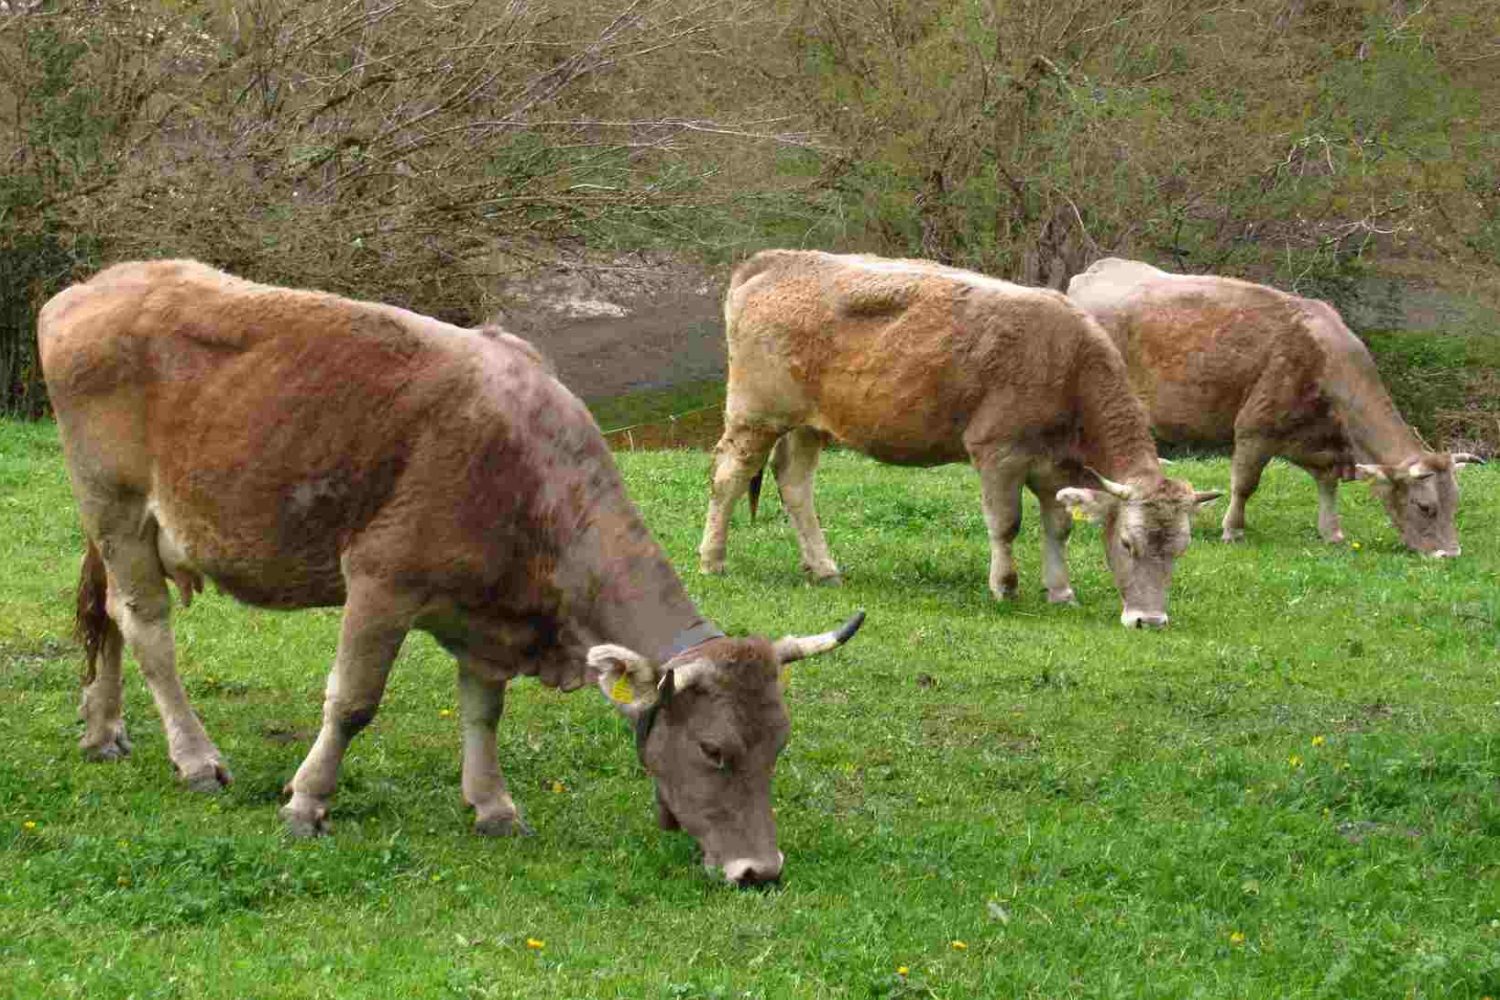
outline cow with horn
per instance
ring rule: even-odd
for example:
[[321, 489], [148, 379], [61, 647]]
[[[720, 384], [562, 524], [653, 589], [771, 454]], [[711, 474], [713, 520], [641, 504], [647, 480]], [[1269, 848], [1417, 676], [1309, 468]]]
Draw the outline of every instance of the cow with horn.
[[176, 669], [168, 580], [187, 603], [207, 578], [243, 602], [274, 609], [343, 606], [342, 626], [317, 738], [289, 784], [282, 816], [294, 835], [323, 832], [343, 754], [377, 712], [393, 660], [410, 629], [426, 630], [457, 659], [462, 736], [462, 791], [482, 835], [527, 832], [497, 762], [496, 733], [508, 680], [524, 674], [566, 691], [592, 682], [636, 728], [639, 757], [654, 780], [662, 824], [681, 827], [699, 841], [705, 864], [740, 886], [774, 880], [783, 870], [770, 802], [772, 771], [790, 727], [778, 680], [784, 663], [831, 649], [851, 637], [864, 617], [812, 638], [730, 638], [697, 610], [627, 496], [612, 457], [586, 407], [551, 374], [531, 345], [502, 333], [481, 335], [400, 309], [243, 281], [191, 261], [119, 264], [53, 297], [38, 317], [39, 350], [88, 544], [78, 594], [78, 621], [87, 656], [82, 749], [93, 760], [115, 760], [131, 751], [122, 712], [122, 650], [134, 653], [160, 712], [172, 765], [188, 788], [214, 791], [231, 780], [226, 763], [189, 703]]

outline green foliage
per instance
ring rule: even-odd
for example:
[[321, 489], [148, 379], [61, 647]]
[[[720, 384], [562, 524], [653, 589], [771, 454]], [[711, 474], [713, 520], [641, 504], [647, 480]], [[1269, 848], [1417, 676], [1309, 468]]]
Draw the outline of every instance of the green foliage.
[[[1079, 525], [1068, 548], [1081, 608], [1049, 607], [1040, 590], [1036, 505], [1028, 503], [1017, 548], [1023, 596], [999, 606], [986, 594], [986, 534], [970, 469], [894, 469], [840, 452], [826, 456], [819, 476], [820, 513], [847, 578], [841, 590], [803, 585], [794, 538], [770, 491], [754, 528], [741, 507], [732, 526], [727, 577], [693, 574], [709, 458], [699, 452], [620, 455], [630, 492], [702, 609], [730, 631], [778, 634], [831, 626], [858, 605], [870, 611], [864, 632], [841, 651], [793, 667], [787, 697], [794, 728], [774, 789], [788, 877], [771, 892], [733, 892], [703, 876], [686, 836], [659, 831], [626, 727], [591, 689], [564, 696], [523, 681], [511, 686], [499, 747], [511, 790], [537, 834], [518, 842], [474, 839], [459, 792], [453, 661], [426, 638], [407, 641], [380, 715], [347, 757], [327, 841], [283, 842], [273, 810], [314, 732], [338, 615], [252, 612], [210, 592], [174, 616], [185, 683], [238, 780], [216, 799], [175, 787], [149, 694], [129, 667], [126, 710], [137, 749], [125, 763], [85, 764], [75, 754], [78, 654], [66, 637], [80, 542], [53, 427], [0, 422], [0, 704], [8, 735], [0, 791], [0, 980], [14, 996], [814, 997], [1482, 997], [1500, 990], [1500, 896], [1495, 892], [1500, 730], [1493, 704], [1500, 677], [1500, 544], [1486, 527], [1500, 517], [1500, 472], [1464, 469], [1460, 560], [1421, 560], [1403, 551], [1376, 501], [1356, 484], [1342, 490], [1346, 533], [1362, 547], [1326, 547], [1315, 537], [1315, 488], [1302, 472], [1273, 462], [1251, 507], [1248, 543], [1220, 545], [1215, 513], [1203, 514], [1173, 579], [1171, 628], [1158, 634], [1123, 630], [1095, 526]], [[1228, 464], [1218, 459], [1173, 466], [1199, 488], [1224, 488]]]

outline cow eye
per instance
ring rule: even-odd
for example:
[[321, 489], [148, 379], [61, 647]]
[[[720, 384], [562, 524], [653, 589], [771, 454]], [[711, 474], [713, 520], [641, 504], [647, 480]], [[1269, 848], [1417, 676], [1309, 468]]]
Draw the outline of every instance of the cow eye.
[[708, 763], [717, 770], [726, 771], [729, 766], [727, 757], [720, 748], [704, 743], [699, 743], [698, 747], [700, 752]]

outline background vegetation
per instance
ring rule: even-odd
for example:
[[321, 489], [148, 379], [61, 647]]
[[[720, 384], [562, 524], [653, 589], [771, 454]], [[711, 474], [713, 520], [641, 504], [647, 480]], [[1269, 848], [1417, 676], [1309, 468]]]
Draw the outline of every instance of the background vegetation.
[[[464, 323], [478, 322], [497, 306], [494, 276], [624, 248], [668, 248], [719, 264], [764, 245], [805, 245], [933, 257], [1023, 281], [1057, 284], [1102, 253], [1133, 255], [1181, 270], [1243, 274], [1332, 299], [1370, 330], [1409, 327], [1408, 292], [1434, 286], [1479, 305], [1475, 324], [1436, 324], [1452, 337], [1493, 337], [1500, 247], [1500, 11], [1486, 0], [1249, 0], [1231, 5], [1166, 0], [620, 0], [616, 3], [392, 0], [138, 0], [5, 0], [0, 18], [0, 410], [31, 414], [44, 408], [31, 349], [34, 309], [53, 291], [110, 259], [189, 254], [256, 278], [393, 301]], [[1425, 426], [1439, 436], [1500, 439], [1492, 398], [1470, 385]], [[1472, 352], [1460, 342], [1441, 349], [1449, 359]], [[1493, 389], [1494, 368], [1476, 377]]]
[[[1159, 634], [1124, 631], [1094, 527], [1081, 526], [1069, 547], [1081, 608], [1051, 608], [1042, 599], [1034, 506], [1017, 546], [1024, 591], [1018, 604], [998, 607], [987, 595], [985, 529], [972, 473], [962, 467], [902, 471], [842, 453], [825, 457], [820, 508], [848, 581], [841, 590], [802, 586], [793, 534], [771, 498], [754, 528], [739, 511], [726, 578], [684, 577], [703, 610], [733, 632], [823, 628], [866, 606], [866, 630], [842, 651], [793, 669], [788, 696], [794, 731], [774, 791], [788, 875], [779, 890], [737, 893], [706, 878], [687, 837], [661, 832], [625, 726], [591, 689], [563, 696], [526, 681], [513, 685], [499, 741], [510, 787], [537, 834], [517, 842], [475, 839], [458, 791], [459, 742], [452, 661], [425, 637], [409, 639], [379, 715], [344, 766], [329, 839], [287, 842], [274, 815], [281, 787], [311, 743], [337, 630], [336, 612], [252, 612], [210, 592], [174, 618], [186, 686], [237, 776], [224, 795], [206, 799], [175, 788], [157, 719], [136, 669], [126, 669], [132, 758], [116, 765], [85, 764], [75, 750], [78, 653], [66, 637], [80, 543], [53, 427], [0, 421], [0, 697], [8, 743], [0, 771], [0, 997], [383, 997], [952, 998], [973, 997], [1466, 998], [1500, 995], [1500, 598], [1493, 584], [1500, 567], [1500, 472], [1465, 469], [1461, 560], [1420, 560], [1401, 550], [1377, 504], [1360, 488], [1345, 489], [1347, 547], [1325, 547], [1314, 534], [1314, 490], [1304, 474], [1274, 462], [1252, 507], [1250, 542], [1226, 548], [1205, 515], [1173, 583], [1171, 628]], [[629, 487], [676, 566], [694, 565], [708, 456], [671, 451], [621, 456]], [[1226, 461], [1174, 465], [1200, 487], [1225, 487]]]

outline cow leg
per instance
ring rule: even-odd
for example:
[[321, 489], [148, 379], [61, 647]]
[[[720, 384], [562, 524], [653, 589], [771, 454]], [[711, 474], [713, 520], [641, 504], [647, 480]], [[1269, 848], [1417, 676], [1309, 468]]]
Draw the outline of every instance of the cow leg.
[[285, 789], [291, 797], [280, 813], [292, 834], [305, 837], [327, 830], [327, 807], [335, 788], [338, 770], [350, 742], [373, 718], [381, 701], [392, 663], [401, 646], [416, 610], [414, 602], [380, 583], [356, 578], [349, 583], [335, 662], [326, 684], [322, 728], [307, 756]]
[[764, 468], [767, 457], [780, 432], [761, 427], [742, 424], [731, 424], [726, 429], [715, 449], [711, 478], [710, 499], [703, 538], [699, 548], [701, 573], [720, 574], [724, 572], [728, 527], [733, 508], [748, 487], [751, 480]]
[[989, 587], [996, 599], [1007, 600], [1015, 598], [1018, 592], [1018, 578], [1013, 561], [1012, 544], [1020, 528], [1021, 503], [1020, 490], [1026, 475], [1028, 461], [996, 455], [974, 455], [973, 460], [980, 478], [983, 504], [991, 548]]
[[1078, 603], [1070, 584], [1066, 558], [1066, 545], [1072, 529], [1072, 517], [1070, 511], [1056, 499], [1056, 492], [1067, 484], [1065, 480], [1042, 477], [1030, 484], [1039, 501], [1042, 530], [1042, 575], [1049, 602], [1074, 605]]
[[1222, 523], [1222, 541], [1235, 542], [1243, 540], [1245, 523], [1245, 504], [1257, 488], [1264, 468], [1272, 453], [1256, 440], [1236, 440], [1231, 466], [1231, 493], [1229, 506]]
[[819, 456], [824, 444], [822, 436], [811, 428], [801, 427], [793, 430], [780, 440], [773, 451], [772, 462], [782, 501], [796, 532], [804, 569], [816, 583], [837, 584], [840, 580], [839, 570], [832, 558], [815, 509], [813, 484]]
[[103, 637], [93, 679], [83, 687], [78, 713], [85, 723], [85, 731], [79, 742], [80, 749], [86, 759], [97, 761], [114, 761], [129, 755], [132, 748], [123, 719], [123, 636], [113, 621]]
[[1337, 469], [1333, 467], [1307, 469], [1316, 481], [1318, 490], [1318, 529], [1323, 540], [1331, 544], [1343, 543], [1344, 539], [1338, 508], [1338, 491], [1340, 479]]
[[490, 682], [465, 660], [459, 661], [458, 683], [463, 735], [462, 791], [466, 803], [475, 809], [475, 833], [488, 836], [526, 835], [532, 832], [521, 819], [508, 790], [498, 762], [496, 730], [502, 714], [506, 680]]
[[[217, 791], [232, 778], [217, 749], [194, 712], [176, 670], [174, 640], [170, 623], [170, 599], [152, 531], [134, 531], [101, 537], [99, 547], [109, 577], [105, 609], [138, 662], [163, 723], [169, 757], [181, 781], [194, 791]], [[120, 675], [117, 654], [111, 667], [109, 646], [106, 642], [99, 674], [86, 697], [91, 709], [95, 692], [100, 697], [100, 723], [119, 716]]]

